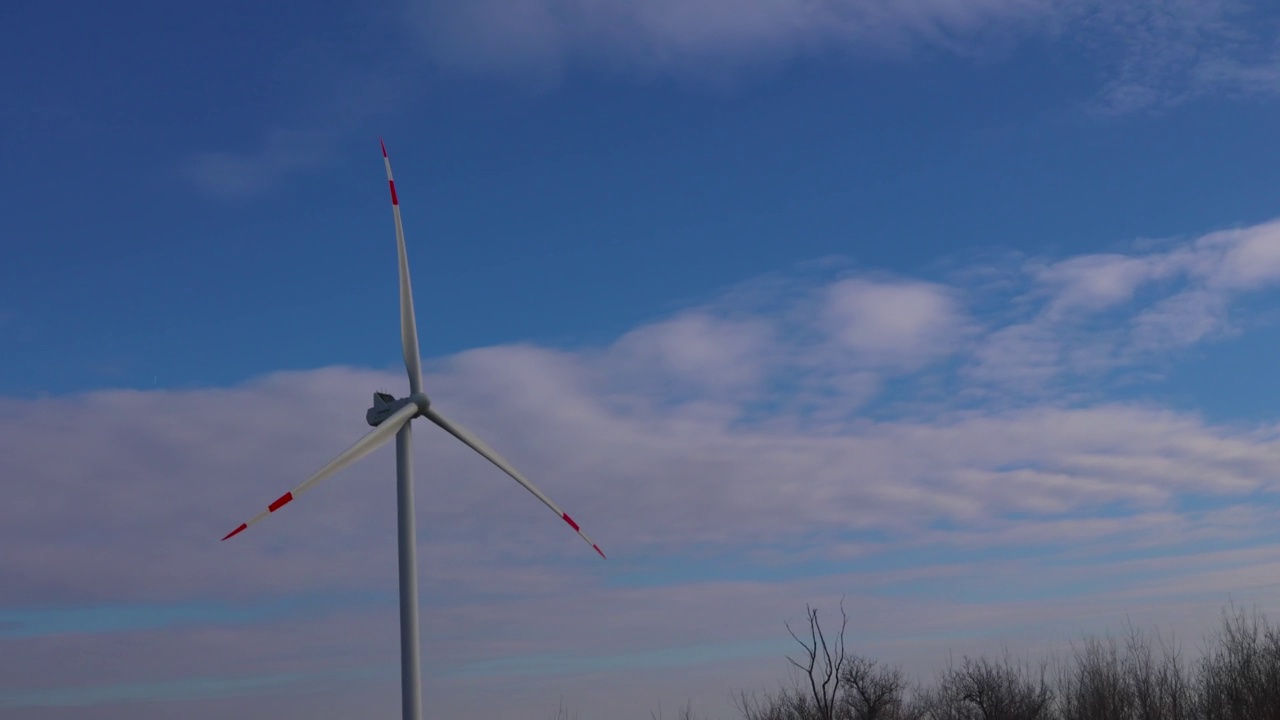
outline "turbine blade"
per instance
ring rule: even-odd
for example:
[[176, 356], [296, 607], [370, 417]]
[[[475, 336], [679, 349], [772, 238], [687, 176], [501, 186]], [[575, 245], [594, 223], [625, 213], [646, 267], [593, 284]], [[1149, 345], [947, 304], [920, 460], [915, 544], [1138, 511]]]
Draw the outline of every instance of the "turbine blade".
[[422, 392], [420, 351], [418, 342], [406, 247], [400, 210], [390, 162], [384, 143], [380, 142], [389, 186], [395, 226], [399, 266], [399, 277], [402, 347], [403, 355], [410, 384], [410, 392], [414, 394]]
[[324, 479], [359, 460], [393, 437], [400, 428], [417, 414], [418, 406], [409, 403], [388, 417], [374, 429], [310, 477], [276, 500], [252, 519], [242, 524], [223, 538], [224, 541], [243, 531], [279, 509]]
[[548, 497], [523, 476], [518, 470], [471, 432], [445, 418], [432, 408], [429, 407], [423, 415], [483, 456], [519, 483], [540, 500], [570, 526], [604, 559], [604, 554], [596, 544], [583, 532], [575, 521]]

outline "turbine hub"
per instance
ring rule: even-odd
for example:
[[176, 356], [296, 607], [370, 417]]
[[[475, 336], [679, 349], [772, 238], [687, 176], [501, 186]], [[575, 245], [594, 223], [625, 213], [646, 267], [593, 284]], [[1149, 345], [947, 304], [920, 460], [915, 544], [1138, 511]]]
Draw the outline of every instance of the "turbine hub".
[[391, 394], [383, 392], [374, 392], [373, 397], [373, 406], [366, 411], [366, 420], [368, 424], [375, 427], [382, 423], [386, 418], [408, 405], [413, 405], [417, 406], [419, 414], [425, 412], [430, 405], [430, 401], [425, 393], [416, 393], [404, 398], [396, 399]]
[[430, 399], [425, 393], [421, 392], [410, 395], [404, 400], [411, 402], [417, 405], [419, 409], [419, 413], [425, 413], [430, 406]]

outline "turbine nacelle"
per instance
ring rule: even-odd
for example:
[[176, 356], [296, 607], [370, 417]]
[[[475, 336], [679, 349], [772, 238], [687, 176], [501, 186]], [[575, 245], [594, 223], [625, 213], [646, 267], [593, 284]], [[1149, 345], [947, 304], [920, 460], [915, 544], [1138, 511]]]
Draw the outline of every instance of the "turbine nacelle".
[[418, 408], [418, 412], [414, 417], [424, 414], [430, 406], [430, 401], [426, 393], [416, 393], [404, 398], [396, 399], [393, 395], [383, 392], [374, 392], [373, 397], [373, 406], [366, 411], [366, 420], [369, 425], [376, 427], [402, 408], [408, 405], [414, 405]]

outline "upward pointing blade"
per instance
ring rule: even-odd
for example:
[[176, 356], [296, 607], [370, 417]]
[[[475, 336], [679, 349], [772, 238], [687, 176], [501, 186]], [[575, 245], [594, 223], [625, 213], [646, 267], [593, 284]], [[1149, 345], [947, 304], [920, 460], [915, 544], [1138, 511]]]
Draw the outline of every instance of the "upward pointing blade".
[[400, 210], [390, 162], [384, 143], [380, 140], [384, 163], [389, 184], [395, 226], [399, 266], [399, 277], [402, 345], [404, 359], [409, 379], [411, 395], [422, 392], [420, 352], [418, 340], [405, 241]]
[[364, 457], [395, 435], [398, 430], [415, 416], [419, 409], [417, 405], [408, 404], [386, 418], [382, 423], [313, 475], [276, 500], [265, 510], [224, 537], [224, 541], [237, 534], [263, 519], [309, 489], [317, 483]]
[[428, 407], [422, 414], [443, 429], [476, 451], [523, 486], [566, 522], [604, 559], [604, 554], [596, 544], [582, 531], [577, 523], [548, 497], [538, 489], [510, 464], [471, 432], [445, 418], [432, 408]]

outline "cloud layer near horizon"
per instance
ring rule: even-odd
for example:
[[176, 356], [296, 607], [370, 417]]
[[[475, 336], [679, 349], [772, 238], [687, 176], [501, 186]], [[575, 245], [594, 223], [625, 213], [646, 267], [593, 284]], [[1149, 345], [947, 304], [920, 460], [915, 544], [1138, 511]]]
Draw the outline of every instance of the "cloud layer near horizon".
[[[914, 658], [1016, 632], [1023, 643], [1063, 640], [1120, 613], [1180, 624], [1209, 618], [1229, 593], [1249, 599], [1280, 570], [1265, 550], [1277, 537], [1280, 424], [1218, 423], [1144, 399], [1117, 400], [1115, 387], [1149, 387], [1192, 346], [1228, 341], [1261, 323], [1280, 278], [1280, 222], [1113, 253], [963, 267], [944, 277], [893, 277], [841, 268], [756, 279], [709, 303], [635, 329], [607, 346], [572, 351], [523, 345], [483, 348], [432, 361], [427, 384], [440, 411], [483, 435], [580, 521], [611, 557], [603, 563], [530, 496], [478, 457], [426, 424], [415, 425], [427, 668], [440, 708], [511, 718], [555, 702], [539, 672], [590, 697], [637, 697], [655, 676], [691, 666], [714, 675], [732, 664], [738, 686], [779, 677], [781, 621], [848, 592], [858, 640], [893, 657]], [[394, 484], [390, 449], [373, 455], [229, 543], [216, 540], [361, 435], [370, 390], [403, 385], [400, 372], [341, 367], [271, 374], [236, 387], [181, 391], [108, 390], [58, 398], [0, 401], [0, 705], [68, 707], [138, 697], [202, 697], [271, 691], [245, 677], [276, 678], [283, 687], [322, 686], [343, 675], [358, 694], [393, 683], [396, 658]]]

